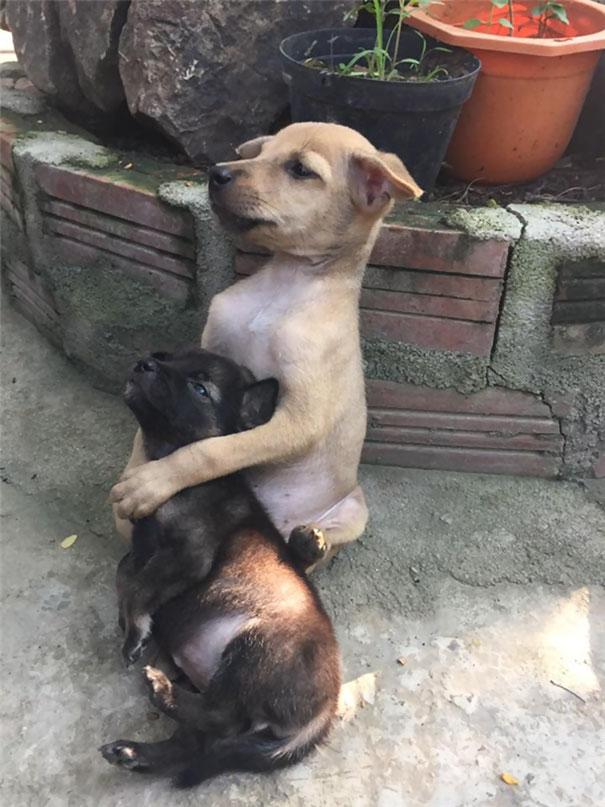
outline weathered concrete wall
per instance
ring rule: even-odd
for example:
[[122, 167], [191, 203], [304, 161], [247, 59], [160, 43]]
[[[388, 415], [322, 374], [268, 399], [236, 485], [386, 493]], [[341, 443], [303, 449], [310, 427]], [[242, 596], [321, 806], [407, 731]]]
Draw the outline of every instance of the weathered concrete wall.
[[[370, 415], [365, 460], [384, 464], [501, 473], [584, 477], [605, 476], [605, 209], [557, 205], [474, 210], [411, 204], [398, 210], [382, 228], [365, 277], [359, 306]], [[204, 177], [201, 172], [103, 148], [48, 107], [31, 89], [16, 90], [19, 72], [10, 66], [0, 68], [0, 78], [9, 86], [0, 130], [3, 273], [5, 285], [18, 307], [101, 387], [118, 391], [128, 365], [143, 352], [198, 342], [210, 299], [237, 278], [258, 270], [267, 257], [238, 253], [212, 220]]]
[[[73, 361], [85, 370], [99, 387], [118, 391], [127, 367], [141, 352], [197, 342], [209, 301], [218, 290], [233, 281], [232, 249], [210, 222], [205, 181], [198, 173], [139, 157], [128, 157], [95, 144], [90, 136], [67, 123], [34, 92], [10, 91], [3, 108], [3, 262], [6, 280], [19, 305]], [[196, 224], [187, 210], [178, 208], [184, 198], [196, 209]], [[169, 182], [179, 176], [185, 177], [174, 190]], [[173, 206], [160, 199], [174, 195]], [[13, 68], [3, 68], [4, 75], [15, 72]]]
[[557, 278], [563, 265], [590, 260], [602, 266], [601, 276], [605, 279], [605, 207], [593, 210], [577, 206], [515, 205], [510, 208], [523, 224], [522, 236], [513, 249], [494, 355], [490, 369], [492, 382], [513, 388], [537, 392], [562, 416], [562, 430], [566, 440], [564, 473], [573, 476], [595, 465], [605, 440], [605, 345], [592, 343], [577, 347], [573, 354], [563, 350], [553, 340], [554, 331], [551, 323]]

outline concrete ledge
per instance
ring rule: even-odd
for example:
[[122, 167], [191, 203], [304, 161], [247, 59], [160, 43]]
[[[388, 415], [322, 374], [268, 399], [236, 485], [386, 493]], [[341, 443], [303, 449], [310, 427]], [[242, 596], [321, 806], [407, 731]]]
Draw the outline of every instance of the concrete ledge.
[[[370, 414], [364, 461], [389, 465], [545, 476], [605, 477], [605, 212], [569, 206], [513, 206], [509, 209], [470, 210], [409, 204], [392, 215], [381, 231], [364, 279], [360, 315]], [[0, 127], [0, 203], [2, 211], [4, 283], [16, 306], [103, 388], [119, 390], [127, 366], [142, 352], [197, 342], [211, 297], [232, 282], [261, 268], [267, 256], [237, 253], [211, 219], [203, 174], [197, 171], [102, 148], [48, 110], [20, 113], [8, 110]]]

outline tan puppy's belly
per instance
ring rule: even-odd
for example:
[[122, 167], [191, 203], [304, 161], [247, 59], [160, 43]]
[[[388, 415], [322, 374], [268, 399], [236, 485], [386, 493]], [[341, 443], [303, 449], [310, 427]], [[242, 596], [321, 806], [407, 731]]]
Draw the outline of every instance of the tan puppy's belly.
[[[363, 533], [367, 521], [368, 513], [363, 493], [355, 478], [343, 481], [328, 473], [318, 474], [306, 462], [289, 466], [282, 465], [266, 468], [247, 469], [246, 476], [257, 496], [286, 540], [294, 528], [303, 525], [318, 527], [324, 531], [331, 546], [347, 543], [354, 540]], [[353, 461], [350, 467], [356, 471], [357, 463]]]

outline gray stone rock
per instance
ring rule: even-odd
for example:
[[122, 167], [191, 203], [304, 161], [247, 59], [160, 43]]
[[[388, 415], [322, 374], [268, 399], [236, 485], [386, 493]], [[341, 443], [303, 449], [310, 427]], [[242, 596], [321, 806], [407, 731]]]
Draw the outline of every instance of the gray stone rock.
[[137, 118], [153, 125], [181, 146], [195, 160], [213, 162], [233, 155], [233, 150], [239, 143], [268, 129], [287, 105], [287, 91], [282, 79], [278, 49], [281, 38], [308, 29], [343, 25], [343, 15], [354, 3], [341, 0], [249, 0], [132, 0], [120, 43], [120, 71], [130, 111]]
[[57, 3], [61, 32], [72, 52], [80, 88], [88, 99], [103, 111], [112, 112], [126, 102], [118, 68], [118, 51], [119, 37], [128, 13], [129, 0], [103, 0], [103, 2], [90, 2], [90, 0], [66, 0]]
[[6, 18], [6, 8], [7, 0], [0, 0], [0, 29], [5, 30], [10, 30]]
[[113, 112], [126, 102], [118, 68], [118, 52], [119, 36], [127, 16], [129, 0], [104, 0], [98, 3], [87, 0], [8, 0], [6, 7], [7, 22], [12, 32], [17, 56], [30, 81], [40, 90], [52, 97], [57, 105], [68, 111], [94, 117], [97, 112]]
[[70, 48], [62, 40], [57, 6], [54, 0], [8, 0], [6, 7], [7, 21], [13, 36], [14, 47], [20, 64], [35, 87], [50, 96], [57, 105], [67, 110], [73, 111], [90, 112], [91, 105], [84, 96], [80, 87]]

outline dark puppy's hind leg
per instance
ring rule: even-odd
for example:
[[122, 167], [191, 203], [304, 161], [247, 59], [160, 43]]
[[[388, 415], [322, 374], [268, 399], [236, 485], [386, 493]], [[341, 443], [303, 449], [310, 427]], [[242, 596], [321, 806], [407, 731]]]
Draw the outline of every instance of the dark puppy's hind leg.
[[301, 561], [305, 568], [309, 567], [324, 559], [329, 547], [325, 536], [323, 530], [312, 526], [301, 525], [294, 528], [291, 532], [287, 544], [297, 559]]
[[195, 759], [203, 746], [203, 736], [179, 727], [170, 739], [152, 743], [141, 743], [128, 740], [120, 740], [101, 746], [99, 750], [107, 762], [129, 771], [170, 775], [177, 773], [186, 765]]
[[168, 678], [161, 670], [146, 665], [143, 671], [144, 676], [148, 686], [151, 703], [162, 712], [177, 722], [197, 730], [222, 736], [230, 735], [242, 730], [243, 726], [242, 722], [237, 716], [233, 704], [226, 704], [221, 707], [209, 702], [204, 692], [191, 692], [172, 682]]

